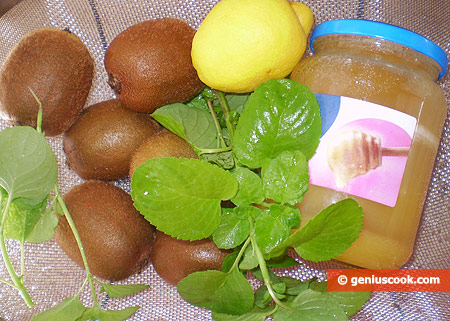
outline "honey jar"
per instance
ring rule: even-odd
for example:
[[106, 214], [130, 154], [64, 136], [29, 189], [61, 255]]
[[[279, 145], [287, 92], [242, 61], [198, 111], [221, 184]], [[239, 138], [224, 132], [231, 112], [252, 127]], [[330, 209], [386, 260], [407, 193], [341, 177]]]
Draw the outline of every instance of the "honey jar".
[[316, 153], [310, 161], [310, 188], [300, 206], [304, 224], [326, 206], [348, 197], [355, 199], [363, 209], [364, 220], [361, 235], [337, 260], [363, 268], [398, 268], [405, 264], [411, 256], [421, 217], [447, 111], [445, 97], [437, 82], [446, 72], [448, 64], [448, 56], [438, 45], [421, 35], [397, 26], [368, 20], [345, 19], [328, 21], [318, 25], [311, 35], [310, 44], [313, 54], [302, 60], [293, 71], [290, 78], [307, 86], [315, 93], [321, 109], [322, 121], [322, 138]]

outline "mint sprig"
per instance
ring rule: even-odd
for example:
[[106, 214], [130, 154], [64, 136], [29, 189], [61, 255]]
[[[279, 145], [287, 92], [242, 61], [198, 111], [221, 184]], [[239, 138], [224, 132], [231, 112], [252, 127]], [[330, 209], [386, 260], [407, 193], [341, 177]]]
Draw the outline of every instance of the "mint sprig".
[[[135, 313], [139, 306], [132, 307], [122, 310], [110, 310], [106, 311], [101, 308], [94, 286], [94, 282], [98, 282], [90, 272], [88, 263], [85, 256], [81, 240], [57, 185], [58, 166], [55, 154], [45, 138], [41, 129], [42, 119], [42, 105], [33, 92], [39, 107], [37, 129], [26, 126], [18, 126], [6, 129], [0, 132], [0, 194], [0, 249], [5, 266], [11, 280], [0, 280], [18, 291], [28, 306], [33, 307], [34, 303], [24, 282], [25, 278], [25, 255], [24, 248], [26, 242], [43, 242], [51, 239], [59, 221], [54, 212], [66, 217], [77, 241], [86, 271], [86, 280], [74, 297], [67, 298], [49, 310], [44, 311], [33, 317], [31, 321], [47, 321], [58, 320], [77, 321], [94, 319], [103, 320], [125, 320]], [[146, 285], [131, 285], [123, 286], [103, 284], [103, 289], [112, 296], [119, 296], [130, 295], [149, 287]], [[5, 242], [6, 238], [18, 240], [21, 247], [20, 270], [16, 271], [11, 261]], [[80, 300], [80, 295], [86, 284], [90, 286], [94, 303], [92, 307], [85, 307]]]
[[[211, 237], [219, 248], [235, 250], [225, 260], [221, 271], [194, 272], [178, 283], [178, 291], [183, 298], [192, 304], [211, 310], [214, 320], [241, 320], [245, 321], [264, 320], [268, 315], [279, 321], [294, 320], [344, 320], [361, 308], [368, 297], [354, 292], [348, 297], [322, 292], [324, 281], [319, 286], [315, 279], [305, 282], [275, 276], [272, 268], [295, 265], [295, 260], [285, 254], [293, 247], [301, 257], [312, 261], [328, 260], [342, 254], [359, 235], [362, 225], [362, 209], [353, 199], [347, 199], [330, 206], [301, 227], [301, 213], [296, 205], [301, 202], [308, 188], [309, 176], [307, 162], [315, 152], [321, 135], [320, 110], [314, 95], [307, 87], [286, 79], [268, 81], [260, 86], [246, 99], [206, 90], [183, 107], [176, 105], [179, 110], [197, 110], [191, 113], [183, 112], [190, 120], [182, 120], [177, 116], [171, 117], [169, 110], [175, 108], [170, 106], [153, 114], [157, 120], [195, 147], [200, 156], [206, 154], [210, 156], [191, 160], [168, 158], [148, 161], [136, 169], [131, 182], [132, 196], [138, 210], [160, 230], [175, 237], [192, 240]], [[199, 111], [209, 111], [212, 118], [208, 126], [199, 125], [188, 130], [185, 125], [193, 121]], [[263, 283], [255, 292], [245, 276], [250, 272]], [[199, 146], [197, 136], [206, 141], [214, 141], [216, 145]], [[230, 107], [232, 101], [245, 101], [245, 107]], [[221, 207], [222, 201], [231, 201], [235, 207]], [[215, 134], [204, 134], [212, 125], [217, 129]], [[221, 158], [223, 152], [227, 153], [226, 161], [216, 161]], [[349, 308], [349, 298], [356, 303]]]

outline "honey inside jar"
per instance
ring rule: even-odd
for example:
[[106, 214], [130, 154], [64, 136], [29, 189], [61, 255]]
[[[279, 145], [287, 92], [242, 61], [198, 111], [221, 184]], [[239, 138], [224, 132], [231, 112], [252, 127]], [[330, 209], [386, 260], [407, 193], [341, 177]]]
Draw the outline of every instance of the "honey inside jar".
[[[315, 93], [351, 98], [379, 105], [412, 117], [416, 121], [403, 171], [394, 203], [389, 205], [350, 193], [343, 190], [311, 184], [303, 202], [299, 205], [304, 224], [326, 206], [348, 197], [355, 199], [362, 206], [364, 217], [363, 229], [360, 236], [354, 243], [338, 260], [361, 267], [370, 268], [398, 268], [405, 264], [411, 256], [434, 164], [447, 111], [446, 99], [436, 81], [445, 73], [448, 62], [444, 52], [436, 45], [430, 49], [431, 54], [420, 52], [402, 43], [407, 36], [421, 37], [426, 44], [432, 43], [425, 38], [404, 29], [376, 22], [347, 20], [338, 20], [324, 23], [333, 28], [333, 32], [324, 32], [324, 27], [312, 35], [311, 42], [315, 54], [302, 60], [289, 77], [307, 86]], [[370, 30], [383, 34], [384, 28], [388, 31], [386, 37], [372, 36]], [[364, 29], [367, 34], [352, 34], [352, 27], [356, 30]], [[341, 26], [345, 31], [336, 32]], [[360, 108], [371, 108], [371, 104]], [[395, 121], [395, 116], [387, 121]]]

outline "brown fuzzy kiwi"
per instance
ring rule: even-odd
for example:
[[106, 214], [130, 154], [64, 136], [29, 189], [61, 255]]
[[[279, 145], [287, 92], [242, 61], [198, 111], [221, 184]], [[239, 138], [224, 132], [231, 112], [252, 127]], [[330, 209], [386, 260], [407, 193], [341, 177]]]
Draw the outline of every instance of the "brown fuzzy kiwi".
[[175, 285], [183, 278], [194, 272], [210, 270], [220, 270], [225, 257], [232, 252], [228, 250], [219, 249], [213, 241], [209, 239], [194, 241], [179, 240], [160, 231], [157, 231], [151, 255], [151, 261], [155, 270], [161, 278], [170, 284]]
[[116, 36], [106, 50], [104, 64], [109, 77], [108, 82], [124, 105], [133, 111], [151, 113], [159, 107], [167, 104], [186, 101], [201, 90], [205, 86], [199, 79], [197, 73], [192, 64], [191, 55], [192, 40], [196, 31], [182, 20], [174, 18], [163, 18], [165, 19], [149, 20], [133, 25]]
[[127, 177], [132, 156], [140, 145], [147, 139], [158, 132], [162, 128], [151, 116], [126, 109], [118, 99], [112, 99], [91, 106], [85, 109], [70, 129], [65, 132], [63, 138], [63, 144], [69, 166], [83, 179], [94, 179], [113, 180]]
[[43, 110], [43, 119], [42, 128], [49, 137], [61, 134], [75, 121], [85, 104], [91, 88], [94, 75], [94, 62], [86, 47], [78, 37], [72, 33], [54, 28], [43, 28], [31, 32], [24, 36], [9, 54], [4, 64], [0, 77], [0, 112], [3, 118], [14, 124], [26, 125], [36, 127], [37, 114], [39, 109], [38, 104], [30, 90], [34, 92], [42, 104]]
[[[154, 227], [134, 208], [131, 196], [120, 188], [111, 183], [91, 180], [78, 185], [69, 190], [63, 197], [80, 237], [91, 272], [98, 277], [113, 280], [119, 280], [124, 279], [139, 271], [147, 265], [152, 248], [155, 231]], [[83, 262], [75, 238], [65, 217], [58, 215], [59, 224], [55, 232], [55, 239], [67, 255], [80, 266], [84, 267]]]
[[129, 176], [131, 177], [137, 167], [142, 164], [147, 160], [151, 158], [171, 157], [184, 158], [198, 158], [198, 156], [187, 142], [183, 139], [164, 128], [163, 130], [147, 139], [137, 150], [134, 154], [131, 160]]

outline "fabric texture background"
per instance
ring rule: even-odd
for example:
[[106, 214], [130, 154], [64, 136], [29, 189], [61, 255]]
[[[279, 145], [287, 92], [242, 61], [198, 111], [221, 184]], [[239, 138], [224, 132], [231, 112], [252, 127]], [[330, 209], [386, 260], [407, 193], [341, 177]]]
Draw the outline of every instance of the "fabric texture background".
[[[96, 74], [93, 87], [87, 105], [113, 98], [114, 94], [107, 84], [107, 77], [103, 63], [104, 54], [108, 45], [116, 35], [131, 25], [144, 20], [166, 17], [181, 18], [196, 29], [217, 0], [23, 0], [0, 18], [0, 64], [2, 64], [13, 45], [28, 32], [44, 26], [69, 29], [85, 42], [96, 63]], [[27, 307], [16, 291], [0, 282], [0, 319], [15, 321], [28, 320], [40, 311], [47, 309], [64, 299], [75, 295], [86, 277], [84, 271], [72, 262], [53, 240], [40, 244], [26, 244], [26, 275], [25, 282], [36, 305], [32, 310]], [[361, 18], [391, 23], [422, 34], [437, 43], [450, 55], [450, 8], [448, 0], [303, 0], [313, 10], [317, 24], [326, 20], [342, 18]], [[450, 268], [450, 120], [448, 117], [444, 128], [413, 257], [405, 267], [414, 268]], [[127, 299], [111, 299], [103, 293], [98, 297], [105, 309], [120, 309], [139, 304], [141, 308], [130, 320], [138, 321], [151, 320], [159, 321], [186, 320], [211, 320], [209, 312], [189, 305], [180, 298], [175, 288], [162, 281], [150, 265], [144, 271], [120, 283], [149, 283], [151, 288]], [[386, 320], [443, 321], [450, 320], [450, 293], [395, 293], [379, 292], [373, 294], [367, 305], [351, 320]], [[82, 180], [67, 167], [60, 136], [49, 139], [57, 156], [59, 164], [59, 184], [62, 194]], [[325, 279], [327, 268], [340, 267], [334, 263], [316, 263], [300, 260], [299, 267], [278, 271], [280, 275], [290, 275], [300, 279], [306, 279], [316, 276], [320, 279]], [[438, 82], [444, 91], [450, 109], [450, 72]], [[20, 247], [13, 241], [7, 242], [12, 259], [20, 257]], [[87, 287], [81, 297], [84, 303], [91, 305], [91, 297]], [[116, 185], [129, 190], [129, 180], [116, 181]], [[7, 270], [0, 263], [0, 278], [8, 279]], [[0, 120], [0, 130], [8, 126], [5, 121]]]

